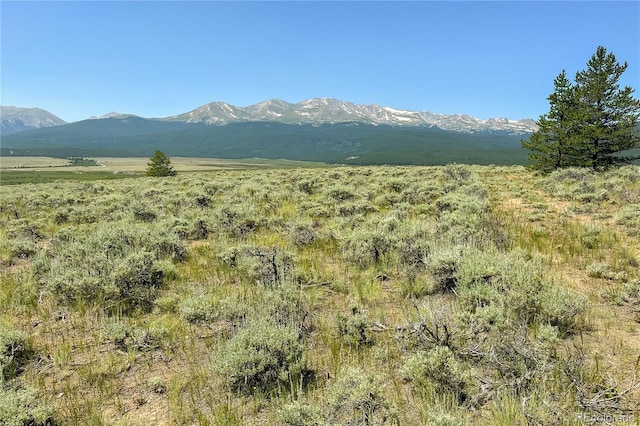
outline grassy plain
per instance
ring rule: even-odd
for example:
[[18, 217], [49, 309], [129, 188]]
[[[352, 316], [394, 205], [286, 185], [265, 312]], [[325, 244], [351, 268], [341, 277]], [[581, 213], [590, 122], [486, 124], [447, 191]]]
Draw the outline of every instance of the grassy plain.
[[[264, 162], [216, 162], [171, 158], [178, 171], [217, 166], [219, 170], [179, 173], [176, 177], [42, 183], [3, 186], [0, 196], [0, 357], [1, 377], [0, 421], [16, 424], [163, 424], [260, 425], [381, 424], [400, 425], [640, 423], [640, 386], [640, 167], [632, 166], [601, 173], [575, 168], [540, 177], [522, 168], [481, 166], [264, 168]], [[146, 161], [105, 165], [129, 172], [146, 165]]]
[[[10, 185], [24, 183], [39, 183], [52, 182], [58, 180], [78, 180], [89, 181], [105, 179], [119, 179], [129, 177], [139, 177], [144, 175], [149, 158], [139, 157], [90, 157], [99, 165], [95, 166], [78, 166], [72, 165], [70, 160], [66, 159], [50, 157], [16, 156], [2, 156], [0, 160], [0, 185]], [[305, 162], [301, 161], [264, 159], [259, 158], [251, 159], [224, 159], [202, 158], [172, 157], [171, 161], [175, 170], [181, 172], [196, 172], [216, 170], [306, 167], [326, 167], [323, 163]]]

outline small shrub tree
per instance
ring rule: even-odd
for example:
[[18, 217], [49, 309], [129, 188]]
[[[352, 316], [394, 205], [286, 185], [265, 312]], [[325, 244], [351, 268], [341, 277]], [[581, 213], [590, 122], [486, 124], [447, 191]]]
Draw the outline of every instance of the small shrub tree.
[[160, 177], [171, 176], [175, 176], [176, 173], [172, 166], [169, 158], [160, 150], [156, 150], [154, 156], [150, 158], [150, 162], [147, 164], [146, 175], [149, 176]]

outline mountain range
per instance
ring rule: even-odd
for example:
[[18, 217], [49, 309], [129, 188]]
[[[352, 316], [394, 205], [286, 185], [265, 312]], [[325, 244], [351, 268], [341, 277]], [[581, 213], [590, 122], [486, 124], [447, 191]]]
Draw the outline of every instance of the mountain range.
[[[516, 134], [532, 133], [538, 128], [532, 119], [515, 120], [504, 118], [481, 119], [461, 114], [446, 115], [420, 111], [401, 110], [374, 104], [364, 105], [327, 98], [314, 98], [294, 104], [278, 99], [267, 100], [247, 107], [239, 107], [223, 102], [212, 102], [185, 113], [163, 118], [154, 118], [154, 120], [197, 124], [216, 125], [245, 122], [275, 122], [289, 124], [318, 124], [355, 123], [378, 125], [421, 127], [437, 127], [441, 129], [468, 133], [481, 132], [506, 132]], [[20, 131], [68, 124], [49, 112], [36, 108], [22, 108], [7, 106], [2, 108], [2, 134], [6, 135]], [[111, 112], [99, 117], [90, 117], [90, 119], [123, 118], [134, 114], [121, 114], [117, 112]]]
[[434, 165], [454, 162], [480, 164], [526, 164], [527, 154], [521, 147], [520, 140], [537, 129], [533, 120], [488, 119], [483, 120], [463, 115], [448, 115], [402, 110], [374, 105], [362, 105], [325, 98], [317, 98], [294, 104], [279, 100], [269, 100], [247, 107], [238, 107], [222, 102], [214, 102], [179, 115], [162, 118], [145, 118], [130, 114], [112, 113], [72, 123], [63, 123], [43, 114], [43, 120], [21, 121], [32, 125], [32, 129], [6, 126], [15, 132], [5, 133], [5, 110], [3, 106], [3, 127], [1, 155], [42, 155], [58, 157], [81, 156], [149, 156], [158, 148], [170, 156], [236, 158], [262, 157], [350, 164], [413, 164]]
[[532, 133], [538, 128], [532, 119], [514, 120], [503, 118], [493, 118], [486, 120], [460, 114], [448, 115], [417, 111], [403, 110], [371, 104], [364, 105], [327, 98], [314, 98], [294, 104], [277, 99], [269, 100], [247, 107], [238, 107], [222, 102], [214, 102], [204, 105], [189, 112], [167, 118], [163, 120], [214, 125], [223, 125], [235, 122], [260, 122], [267, 121], [291, 124], [330, 124], [352, 122], [376, 125], [383, 125], [421, 127], [437, 127], [441, 129], [468, 133], [500, 131], [518, 134]]

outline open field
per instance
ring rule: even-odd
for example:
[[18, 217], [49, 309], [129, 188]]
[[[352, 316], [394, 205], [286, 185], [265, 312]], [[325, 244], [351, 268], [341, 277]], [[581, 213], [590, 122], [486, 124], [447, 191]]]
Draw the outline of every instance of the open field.
[[[53, 167], [65, 167], [65, 171], [80, 172], [93, 172], [98, 166], [102, 171], [111, 172], [145, 172], [149, 158], [141, 157], [90, 157], [100, 165], [96, 166], [69, 166], [70, 161], [66, 159], [47, 157], [30, 157], [4, 156], [0, 162], [0, 170], [9, 170], [29, 168], [38, 171], [46, 171]], [[289, 160], [255, 159], [225, 159], [203, 158], [172, 157], [171, 161], [176, 171], [200, 171], [224, 169], [241, 169], [278, 167], [282, 168], [297, 167], [307, 167], [322, 166], [322, 163], [317, 163]]]
[[[177, 170], [209, 166], [219, 170], [179, 173], [176, 177], [57, 182], [3, 186], [0, 196], [0, 421], [17, 424], [170, 425], [388, 425], [636, 424], [640, 423], [640, 166], [630, 166], [601, 173], [572, 168], [541, 177], [521, 167], [470, 166], [396, 167], [274, 167], [253, 159], [249, 163], [171, 158]], [[104, 160], [105, 166], [136, 173], [148, 160]]]
[[22, 157], [4, 156], [0, 158], [0, 170], [21, 169], [25, 168], [42, 170], [42, 169], [54, 167], [67, 167], [71, 162], [70, 160], [61, 158], [43, 157]]
[[[150, 158], [136, 157], [90, 157], [99, 164], [95, 166], [76, 166], [70, 165], [70, 160], [50, 157], [35, 157], [3, 156], [0, 162], [0, 185], [10, 185], [24, 183], [39, 183], [52, 182], [58, 180], [77, 180], [90, 181], [104, 179], [119, 179], [129, 177], [138, 177], [144, 174]], [[170, 159], [175, 170], [179, 172], [193, 172], [219, 170], [275, 168], [316, 167], [327, 167], [322, 163], [317, 163], [291, 160], [253, 159], [223, 159], [175, 157]]]

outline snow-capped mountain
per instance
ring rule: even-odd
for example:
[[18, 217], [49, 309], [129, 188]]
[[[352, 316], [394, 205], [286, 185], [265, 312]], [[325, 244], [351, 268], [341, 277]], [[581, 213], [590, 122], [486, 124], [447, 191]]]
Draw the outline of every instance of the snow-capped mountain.
[[67, 123], [58, 117], [47, 111], [37, 108], [24, 108], [12, 106], [0, 106], [1, 130], [1, 135], [6, 135], [27, 130], [39, 128], [57, 126]]
[[89, 120], [97, 119], [103, 119], [110, 118], [123, 119], [131, 117], [137, 117], [136, 115], [132, 114], [124, 114], [113, 111], [108, 113], [107, 113], [100, 116], [92, 116], [87, 119], [91, 119]]
[[246, 107], [240, 107], [221, 102], [214, 102], [204, 105], [189, 112], [162, 119], [169, 121], [180, 121], [190, 123], [202, 123], [210, 125], [221, 125], [238, 122], [272, 121], [290, 124], [319, 124], [352, 122], [379, 125], [437, 127], [446, 130], [468, 133], [502, 131], [515, 134], [532, 133], [538, 128], [532, 119], [514, 120], [503, 118], [493, 118], [485, 120], [458, 114], [452, 115], [436, 114], [428, 112], [403, 110], [371, 104], [364, 105], [327, 98], [314, 98], [294, 104], [276, 99], [266, 101]]

